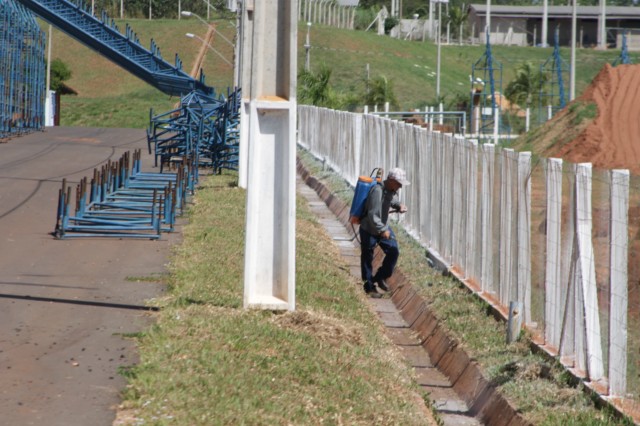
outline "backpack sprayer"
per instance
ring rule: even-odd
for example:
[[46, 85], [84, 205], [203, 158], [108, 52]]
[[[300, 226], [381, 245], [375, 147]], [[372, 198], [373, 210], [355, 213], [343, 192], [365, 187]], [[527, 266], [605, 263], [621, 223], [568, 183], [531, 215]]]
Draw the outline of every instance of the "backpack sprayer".
[[373, 187], [377, 184], [382, 182], [383, 170], [382, 168], [374, 168], [372, 171], [370, 176], [359, 176], [355, 189], [350, 211], [349, 223], [350, 222], [353, 228], [355, 224], [360, 224], [360, 222], [366, 213], [365, 208], [367, 199]]

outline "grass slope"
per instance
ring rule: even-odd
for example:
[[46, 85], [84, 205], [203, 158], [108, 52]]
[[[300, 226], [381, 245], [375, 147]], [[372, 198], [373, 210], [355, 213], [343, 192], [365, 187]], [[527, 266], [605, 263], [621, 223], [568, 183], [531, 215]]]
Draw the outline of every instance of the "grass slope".
[[189, 214], [189, 225], [184, 228], [184, 243], [176, 251], [171, 268], [170, 289], [166, 297], [155, 302], [162, 307], [155, 326], [139, 338], [141, 363], [123, 371], [130, 379], [125, 402], [116, 424], [196, 425], [265, 424], [436, 425], [418, 394], [409, 368], [383, 332], [380, 323], [364, 302], [364, 294], [350, 274], [336, 247], [304, 203], [299, 199], [297, 212], [296, 289], [297, 308], [295, 312], [275, 312], [243, 309], [244, 191], [235, 186], [236, 174], [210, 176], [199, 190]]
[[[331, 84], [340, 92], [364, 92], [367, 63], [372, 77], [383, 74], [391, 80], [402, 109], [415, 108], [434, 103], [436, 90], [437, 47], [434, 43], [398, 40], [368, 32], [343, 30], [315, 24], [311, 29], [311, 70], [325, 64], [333, 70]], [[160, 92], [59, 31], [54, 30], [53, 45], [53, 57], [61, 59], [69, 65], [74, 75], [67, 84], [79, 92], [78, 96], [64, 96], [62, 102], [62, 124], [75, 126], [132, 127], [142, 128], [147, 126], [149, 109], [161, 112], [171, 109], [177, 100]], [[145, 47], [153, 37], [167, 60], [172, 63], [176, 52], [182, 58], [185, 70], [189, 72], [200, 45], [198, 39], [188, 39], [183, 34], [191, 32], [204, 37], [207, 27], [196, 19], [166, 20], [139, 20], [116, 21], [122, 32], [128, 21]], [[472, 46], [444, 45], [441, 56], [441, 94], [449, 101], [460, 95], [465, 98], [469, 92], [469, 77], [475, 63], [481, 60], [485, 51], [485, 46]], [[492, 50], [497, 69], [502, 64], [502, 74], [495, 72], [496, 86], [504, 88], [513, 77], [515, 68], [526, 60], [540, 65], [552, 55], [552, 49], [494, 46]], [[605, 62], [612, 62], [619, 53], [615, 51], [604, 52], [585, 49], [577, 51], [576, 93], [581, 93]], [[209, 50], [203, 67], [208, 83], [224, 92], [232, 82], [233, 69]], [[306, 24], [300, 23], [298, 41], [298, 66], [304, 65]], [[236, 31], [229, 21], [216, 20], [217, 29], [232, 41]], [[233, 57], [232, 47], [217, 37], [212, 45], [231, 61]], [[562, 57], [569, 58], [568, 50], [562, 49]], [[632, 60], [638, 62], [638, 53], [632, 53]], [[480, 67], [476, 65], [476, 75], [482, 74]]]
[[[63, 96], [61, 103], [61, 124], [68, 126], [145, 128], [149, 122], [149, 111], [152, 107], [156, 113], [165, 112], [173, 108], [180, 99], [166, 95], [72, 38], [54, 28], [52, 50], [52, 57], [62, 59], [72, 71], [72, 78], [65, 83], [78, 92], [78, 96]], [[208, 27], [194, 18], [177, 20], [115, 20], [121, 32], [124, 32], [125, 24], [129, 23], [138, 36], [142, 45], [148, 49], [152, 38], [156, 41], [166, 61], [173, 64], [176, 52], [183, 61], [183, 69], [189, 73], [201, 44], [197, 39], [186, 38], [185, 34], [189, 32], [204, 37]], [[203, 66], [207, 83], [226, 93], [226, 88], [232, 84], [233, 69], [212, 52], [208, 50]], [[219, 37], [214, 39], [213, 46], [228, 60], [233, 61], [233, 48]], [[228, 21], [215, 21], [216, 28], [229, 39], [233, 39], [235, 30]]]

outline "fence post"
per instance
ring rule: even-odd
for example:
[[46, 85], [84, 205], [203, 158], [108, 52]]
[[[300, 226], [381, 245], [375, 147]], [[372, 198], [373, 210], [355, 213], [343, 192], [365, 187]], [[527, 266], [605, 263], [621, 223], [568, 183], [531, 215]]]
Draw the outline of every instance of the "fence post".
[[463, 268], [465, 264], [465, 253], [463, 241], [466, 234], [465, 217], [466, 219], [465, 204], [466, 192], [469, 188], [464, 184], [465, 172], [467, 167], [464, 146], [464, 139], [457, 137], [451, 137], [451, 147], [454, 151], [453, 166], [453, 183], [452, 190], [453, 194], [452, 217], [452, 263], [458, 265]]
[[356, 180], [355, 184], [357, 181], [357, 177], [362, 170], [362, 158], [363, 134], [363, 115], [359, 114], [354, 114], [354, 141], [355, 163], [354, 168]]
[[452, 229], [453, 227], [453, 193], [458, 191], [454, 184], [455, 169], [454, 166], [454, 147], [450, 137], [438, 131], [438, 136], [442, 142], [443, 156], [443, 191], [441, 200], [442, 204], [441, 212], [442, 216], [442, 230], [443, 228], [441, 243], [442, 248], [441, 255], [451, 264], [453, 259], [452, 245], [453, 235]]
[[466, 219], [467, 223], [466, 251], [465, 278], [472, 278], [477, 281], [479, 277], [478, 271], [478, 262], [476, 262], [479, 250], [478, 244], [477, 223], [477, 189], [478, 144], [476, 140], [468, 140], [467, 145], [468, 149], [466, 151], [468, 156], [466, 181], [467, 191], [467, 215]]
[[546, 175], [546, 202], [547, 208], [546, 227], [545, 304], [545, 343], [558, 349], [560, 345], [561, 314], [562, 310], [561, 293], [561, 222], [562, 200], [562, 159], [552, 158], [547, 160]]
[[531, 152], [520, 152], [518, 155], [518, 229], [517, 233], [518, 249], [518, 268], [517, 272], [518, 292], [518, 301], [522, 302], [523, 316], [523, 320], [526, 324], [530, 324], [532, 320], [531, 315], [531, 243]]
[[509, 309], [507, 329], [506, 339], [506, 343], [510, 344], [518, 340], [520, 332], [522, 328], [523, 315], [522, 312], [522, 303], [517, 301], [511, 301], [509, 304]]
[[601, 379], [604, 375], [603, 358], [601, 343], [601, 334], [598, 309], [597, 290], [595, 271], [594, 252], [592, 244], [592, 205], [591, 200], [592, 180], [592, 167], [590, 163], [582, 163], [577, 166], [576, 183], [576, 234], [578, 254], [578, 275], [584, 300], [584, 320], [586, 343], [586, 354], [588, 377], [593, 381]]
[[482, 259], [481, 275], [482, 287], [482, 292], [494, 292], [493, 273], [493, 189], [494, 171], [495, 145], [491, 144], [484, 144], [482, 147], [482, 201], [481, 212], [482, 222], [481, 237], [482, 245], [481, 250], [483, 254]]
[[610, 296], [609, 353], [609, 396], [624, 396], [626, 392], [627, 350], [627, 305], [628, 291], [627, 287], [628, 273], [628, 220], [629, 198], [629, 170], [611, 170], [611, 205], [610, 224], [611, 228], [610, 237]]
[[514, 232], [514, 226], [516, 222], [514, 216], [517, 212], [514, 208], [517, 201], [513, 199], [513, 185], [517, 185], [517, 175], [515, 175], [517, 163], [514, 159], [518, 156], [513, 149], [502, 149], [500, 157], [500, 164], [501, 168], [500, 177], [500, 200], [499, 223], [500, 234], [499, 241], [499, 298], [501, 303], [506, 306], [514, 299], [513, 288], [516, 284], [515, 280], [516, 272], [514, 265], [517, 260], [517, 256], [514, 256], [516, 244]]

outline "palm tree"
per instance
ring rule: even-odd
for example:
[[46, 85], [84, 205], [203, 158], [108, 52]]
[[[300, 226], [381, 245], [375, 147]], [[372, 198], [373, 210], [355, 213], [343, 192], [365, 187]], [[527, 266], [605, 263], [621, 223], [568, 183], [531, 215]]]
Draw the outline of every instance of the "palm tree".
[[386, 76], [380, 75], [369, 81], [367, 92], [364, 97], [364, 105], [383, 105], [389, 101], [390, 107], [397, 110], [399, 108], [399, 104], [393, 90], [393, 84]]
[[318, 106], [326, 106], [331, 96], [331, 90], [329, 82], [332, 72], [332, 70], [324, 65], [321, 65], [319, 71], [315, 73], [302, 69], [298, 77], [298, 88], [299, 90], [298, 99], [300, 103]]
[[546, 81], [546, 76], [539, 70], [535, 69], [533, 64], [528, 61], [518, 66], [515, 71], [516, 75], [514, 79], [505, 87], [505, 95], [510, 102], [521, 105], [525, 104], [529, 104], [539, 97], [540, 86]]
[[459, 42], [462, 43], [462, 32], [459, 30], [463, 29], [465, 24], [467, 20], [468, 12], [457, 6], [449, 7], [449, 12], [445, 22], [451, 25], [450, 31], [454, 34], [459, 34]]

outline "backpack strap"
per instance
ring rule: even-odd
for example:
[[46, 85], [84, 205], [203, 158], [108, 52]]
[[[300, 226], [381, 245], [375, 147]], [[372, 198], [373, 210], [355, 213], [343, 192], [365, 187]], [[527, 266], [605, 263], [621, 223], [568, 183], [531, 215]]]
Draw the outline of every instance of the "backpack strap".
[[372, 185], [367, 196], [367, 200], [365, 203], [365, 210], [364, 208], [362, 215], [359, 217], [363, 218], [367, 216], [368, 210], [367, 208], [368, 200], [375, 187], [379, 185], [380, 186], [382, 187], [382, 183], [378, 181], [376, 184]]

